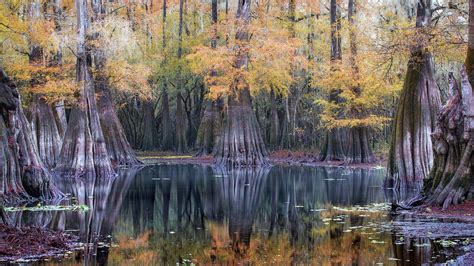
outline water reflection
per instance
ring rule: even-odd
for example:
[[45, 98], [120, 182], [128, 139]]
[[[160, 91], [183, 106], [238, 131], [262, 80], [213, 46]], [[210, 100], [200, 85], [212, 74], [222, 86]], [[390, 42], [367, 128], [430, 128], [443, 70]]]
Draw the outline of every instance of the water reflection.
[[[391, 196], [382, 189], [384, 172], [380, 170], [274, 166], [269, 168], [232, 169], [193, 165], [160, 165], [138, 169], [123, 170], [118, 178], [89, 181], [60, 181], [62, 190], [72, 193], [78, 203], [91, 206], [90, 212], [51, 212], [18, 214], [17, 221], [32, 222], [55, 229], [75, 231], [85, 243], [92, 243], [76, 259], [81, 263], [104, 264], [163, 265], [180, 263], [223, 264], [243, 263], [308, 264], [388, 264], [396, 261], [399, 265], [447, 260], [446, 256], [431, 258], [440, 253], [437, 246], [423, 245], [430, 241], [421, 239], [413, 240], [381, 229], [380, 224], [391, 220], [384, 212], [348, 212], [340, 209], [386, 202], [390, 202]], [[100, 247], [99, 243], [111, 241], [119, 245], [113, 248]]]

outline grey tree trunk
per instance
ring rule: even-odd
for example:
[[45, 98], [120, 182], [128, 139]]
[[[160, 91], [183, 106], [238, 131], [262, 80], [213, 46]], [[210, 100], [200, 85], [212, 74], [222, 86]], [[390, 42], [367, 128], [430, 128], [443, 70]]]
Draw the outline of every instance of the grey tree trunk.
[[434, 64], [431, 54], [426, 48], [428, 36], [424, 35], [423, 30], [431, 23], [431, 0], [418, 0], [416, 27], [420, 30], [420, 41], [413, 49], [408, 65], [407, 72], [398, 105], [395, 119], [393, 124], [392, 139], [389, 156], [387, 178], [385, 184], [403, 192], [409, 189], [420, 189], [433, 164], [433, 148], [430, 134], [434, 129], [437, 114], [441, 105], [439, 90], [434, 78]]
[[87, 11], [87, 5], [85, 0], [76, 0], [78, 42], [76, 68], [76, 78], [81, 87], [77, 106], [75, 106], [71, 112], [70, 119], [65, 135], [61, 152], [55, 172], [65, 177], [81, 177], [86, 178], [105, 177], [109, 177], [115, 174], [108, 154], [104, 137], [100, 122], [94, 87], [94, 83], [90, 67], [90, 55], [86, 52], [89, 50], [86, 46], [86, 36], [88, 28]]
[[[345, 163], [371, 163], [375, 161], [369, 141], [369, 130], [365, 127], [357, 126], [359, 127], [352, 127], [347, 129], [347, 143], [345, 153]], [[351, 53], [350, 54], [350, 60], [352, 67], [352, 74], [358, 81], [359, 71], [356, 60], [357, 52], [357, 46], [356, 33], [354, 30], [356, 26], [355, 18], [356, 14], [356, 0], [349, 0], [348, 5], [348, 20], [350, 28], [349, 30], [350, 46]], [[353, 110], [350, 115], [355, 118], [360, 118], [362, 115], [358, 110]], [[356, 86], [352, 88], [353, 93], [359, 97], [360, 97], [360, 88]]]
[[18, 92], [15, 85], [11, 80], [0, 67], [0, 171], [0, 201], [13, 201], [16, 199], [30, 197], [49, 199], [62, 196], [62, 193], [52, 184], [50, 172], [41, 160], [37, 150], [29, 124], [23, 112]]
[[442, 205], [445, 210], [449, 205], [460, 203], [467, 198], [473, 198], [474, 192], [474, 96], [472, 87], [466, 72], [464, 68], [461, 74], [462, 78], [460, 87], [451, 73], [450, 75], [450, 97], [448, 101], [442, 108], [436, 122], [436, 126], [433, 133], [434, 159], [434, 165], [424, 186], [424, 191], [427, 196], [426, 202], [429, 204]]
[[[322, 161], [341, 161], [345, 160], [344, 145], [343, 141], [344, 139], [345, 130], [337, 128], [335, 128], [326, 132], [322, 147], [318, 158]], [[342, 54], [340, 30], [341, 30], [341, 12], [337, 0], [331, 0], [330, 5], [331, 36], [331, 62], [342, 61]], [[336, 88], [331, 91], [328, 101], [336, 103], [341, 101], [339, 96], [340, 90]]]
[[[227, 107], [223, 124], [222, 131], [214, 149], [214, 155], [217, 163], [222, 165], [243, 166], [247, 166], [264, 165], [268, 164], [267, 153], [255, 114], [252, 107], [249, 85], [242, 76], [236, 76], [231, 84], [227, 102]], [[249, 33], [248, 29], [250, 17], [250, 0], [240, 0], [238, 4], [237, 15], [237, 26], [236, 39], [240, 42], [237, 48], [237, 55], [234, 63], [236, 68], [247, 68], [248, 64], [248, 54], [247, 47], [249, 39]]]

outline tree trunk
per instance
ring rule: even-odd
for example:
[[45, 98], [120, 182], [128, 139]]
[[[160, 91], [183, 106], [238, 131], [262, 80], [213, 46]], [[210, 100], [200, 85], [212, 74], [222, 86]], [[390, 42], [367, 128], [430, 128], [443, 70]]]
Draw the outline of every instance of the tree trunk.
[[[347, 129], [347, 143], [345, 153], [345, 163], [370, 163], [374, 162], [373, 152], [369, 142], [369, 130], [365, 127], [359, 126], [357, 127], [352, 127]], [[357, 44], [355, 28], [356, 26], [355, 20], [356, 12], [356, 0], [349, 0], [348, 5], [348, 20], [350, 28], [349, 30], [350, 48], [350, 61], [352, 69], [352, 75], [355, 80], [359, 80], [359, 71], [356, 59], [357, 53]], [[359, 85], [355, 85], [352, 90], [357, 97], [360, 97], [361, 91]], [[350, 115], [354, 118], [360, 118], [362, 114], [357, 110], [353, 110]]]
[[[94, 79], [95, 91], [97, 95], [97, 105], [99, 112], [99, 118], [105, 141], [107, 150], [110, 160], [113, 165], [131, 165], [140, 164], [126, 137], [122, 126], [115, 111], [114, 105], [109, 85], [109, 82], [105, 70], [107, 58], [103, 49], [97, 46], [92, 48], [92, 52], [94, 63]], [[100, 1], [92, 1], [92, 21], [96, 23], [101, 23], [105, 15], [105, 4]], [[97, 32], [93, 32], [91, 35], [91, 39], [98, 40], [101, 38], [101, 33]], [[132, 18], [132, 29], [134, 26], [134, 22]]]
[[165, 88], [162, 93], [162, 110], [161, 117], [162, 149], [165, 150], [169, 150], [173, 149], [174, 146], [173, 139], [172, 124], [170, 116], [169, 103], [168, 93], [167, 92]]
[[43, 97], [39, 95], [35, 95], [30, 107], [30, 120], [33, 140], [36, 144], [40, 158], [49, 169], [53, 169], [55, 166], [59, 156], [61, 148], [63, 135], [60, 134], [52, 107], [52, 106], [45, 101]]
[[[264, 165], [268, 164], [267, 153], [255, 114], [252, 108], [251, 98], [249, 86], [244, 77], [240, 76], [235, 76], [230, 88], [224, 122], [220, 136], [216, 145], [214, 153], [217, 163], [225, 165], [238, 166]], [[236, 48], [237, 52], [234, 65], [239, 69], [244, 69], [248, 67], [248, 51], [247, 47], [249, 40], [248, 26], [250, 18], [250, 0], [239, 0], [236, 18], [237, 18], [237, 26], [236, 39], [239, 44]]]
[[98, 95], [98, 105], [100, 122], [103, 132], [109, 157], [111, 161], [114, 165], [133, 165], [140, 164], [130, 144], [127, 139], [121, 123], [115, 111], [110, 90], [108, 87], [108, 82], [102, 79], [102, 77], [96, 77], [96, 92]]
[[467, 55], [465, 63], [467, 74], [472, 85], [473, 83], [474, 85], [474, 4], [473, 0], [469, 0], [469, 17], [468, 38], [468, 48]]
[[272, 147], [276, 147], [279, 143], [280, 137], [280, 128], [278, 114], [276, 97], [275, 93], [272, 89], [270, 92], [270, 129], [269, 142]]
[[429, 204], [442, 205], [445, 210], [450, 204], [457, 204], [468, 198], [472, 198], [474, 191], [474, 99], [472, 87], [467, 74], [464, 68], [461, 74], [462, 78], [460, 87], [451, 73], [450, 75], [450, 97], [448, 101], [442, 108], [436, 122], [436, 126], [432, 135], [433, 139], [434, 153], [434, 165], [424, 186], [424, 191], [428, 196], [426, 202]]
[[375, 161], [369, 141], [368, 133], [368, 129], [365, 127], [353, 127], [348, 129], [348, 133], [347, 148], [345, 156], [345, 163], [371, 163]]
[[85, 0], [76, 0], [78, 43], [76, 69], [76, 75], [77, 81], [81, 84], [80, 95], [78, 101], [78, 106], [74, 107], [71, 113], [70, 121], [65, 135], [59, 160], [56, 168], [56, 172], [67, 177], [81, 177], [85, 178], [102, 177], [108, 177], [115, 174], [107, 151], [102, 129], [100, 123], [94, 88], [94, 84], [90, 67], [90, 55], [87, 54], [86, 42], [87, 22], [87, 5]]
[[[322, 148], [318, 157], [322, 161], [341, 161], [345, 159], [344, 146], [343, 139], [344, 141], [345, 129], [333, 128], [325, 133], [325, 136]], [[330, 5], [331, 36], [331, 63], [337, 63], [342, 60], [341, 35], [340, 37], [341, 23], [341, 13], [336, 0], [331, 0]], [[330, 93], [329, 100], [330, 102], [337, 103], [341, 101], [339, 96], [341, 90], [337, 89], [333, 89]]]
[[[245, 166], [264, 165], [268, 164], [267, 153], [263, 140], [261, 136], [259, 126], [254, 112], [252, 108], [250, 93], [248, 87], [242, 88], [246, 81], [238, 79], [237, 78], [231, 86], [231, 94], [228, 99], [228, 105], [225, 111], [225, 116], [222, 128], [223, 132], [219, 138], [214, 149], [214, 155], [217, 164], [233, 166]], [[236, 88], [238, 86], [241, 88]]]
[[[176, 121], [175, 126], [176, 132], [176, 151], [179, 153], [183, 153], [187, 152], [187, 136], [186, 121], [185, 112], [183, 104], [183, 99], [181, 90], [183, 89], [183, 83], [181, 75], [182, 75], [181, 71], [183, 71], [179, 65], [178, 74], [177, 86], [176, 107]], [[179, 9], [179, 15], [178, 38], [178, 47], [177, 56], [178, 60], [181, 60], [182, 54], [182, 42], [183, 20], [183, 10], [184, 0], [180, 0]]]
[[197, 137], [196, 146], [198, 147], [198, 151], [197, 156], [207, 156], [212, 154], [213, 147], [215, 143], [220, 123], [220, 113], [222, 108], [219, 108], [218, 103], [221, 100], [213, 101], [208, 100], [206, 104], [206, 108], [203, 115], [198, 132]]
[[424, 178], [426, 178], [433, 163], [433, 148], [430, 136], [435, 125], [435, 120], [441, 104], [439, 90], [434, 78], [434, 63], [431, 55], [426, 49], [427, 36], [423, 32], [429, 24], [431, 20], [431, 7], [430, 0], [421, 0], [418, 2], [416, 27], [420, 30], [420, 39], [418, 43], [414, 48], [408, 63], [408, 67], [393, 126], [391, 146], [389, 156], [387, 178], [385, 184], [387, 186], [392, 186], [396, 189], [404, 190], [413, 188], [417, 189], [421, 188]]
[[27, 120], [23, 112], [18, 92], [15, 85], [9, 78], [1, 68], [0, 70], [0, 158], [0, 201], [11, 200], [11, 197], [16, 198], [30, 196], [38, 198], [48, 199], [61, 196], [63, 194], [51, 183], [51, 175], [41, 160], [33, 140], [32, 133]]
[[176, 118], [176, 151], [179, 153], [186, 153], [187, 151], [186, 120], [185, 113], [183, 105], [182, 97], [180, 92], [178, 92], [176, 99], [177, 103]]
[[[197, 156], [207, 156], [212, 154], [212, 150], [215, 143], [216, 133], [218, 129], [220, 122], [220, 117], [219, 113], [218, 102], [220, 102], [220, 99], [216, 100], [206, 100], [206, 107], [198, 130], [196, 142], [196, 146], [198, 147], [198, 151]], [[218, 5], [217, 0], [211, 0], [211, 15], [213, 27], [213, 33], [211, 41], [211, 48], [217, 48], [217, 33], [218, 11]], [[215, 76], [216, 75], [215, 71], [211, 71], [211, 75]]]

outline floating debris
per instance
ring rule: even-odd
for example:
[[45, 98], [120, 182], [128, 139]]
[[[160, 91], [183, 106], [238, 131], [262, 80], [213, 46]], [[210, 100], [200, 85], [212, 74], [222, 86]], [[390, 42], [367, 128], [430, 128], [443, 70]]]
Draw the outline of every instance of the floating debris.
[[37, 206], [33, 206], [27, 207], [28, 206], [14, 207], [4, 207], [5, 211], [10, 212], [31, 211], [85, 211], [89, 211], [89, 206], [85, 205], [35, 205]]

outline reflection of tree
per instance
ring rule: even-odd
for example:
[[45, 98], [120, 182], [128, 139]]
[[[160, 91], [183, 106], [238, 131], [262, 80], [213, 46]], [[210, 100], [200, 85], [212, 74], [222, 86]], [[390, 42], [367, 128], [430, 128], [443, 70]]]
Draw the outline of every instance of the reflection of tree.
[[267, 167], [259, 168], [239, 168], [231, 169], [220, 167], [214, 169], [214, 175], [218, 175], [222, 176], [217, 182], [220, 192], [219, 199], [224, 205], [224, 212], [229, 224], [229, 234], [232, 240], [232, 248], [237, 255], [241, 255], [245, 254], [250, 244], [250, 239], [252, 232], [252, 228], [256, 214], [258, 209], [269, 170]]
[[85, 261], [96, 261], [100, 264], [106, 262], [107, 258], [108, 249], [104, 249], [98, 254], [98, 242], [107, 236], [112, 234], [120, 210], [127, 191], [135, 176], [139, 168], [132, 168], [120, 170], [117, 177], [113, 178], [81, 179], [62, 179], [55, 181], [62, 190], [70, 193], [77, 200], [77, 204], [84, 204], [89, 206], [90, 210], [86, 212], [58, 212], [53, 221], [53, 229], [60, 230], [78, 230], [81, 241], [93, 244], [91, 245], [86, 245], [84, 251]]

